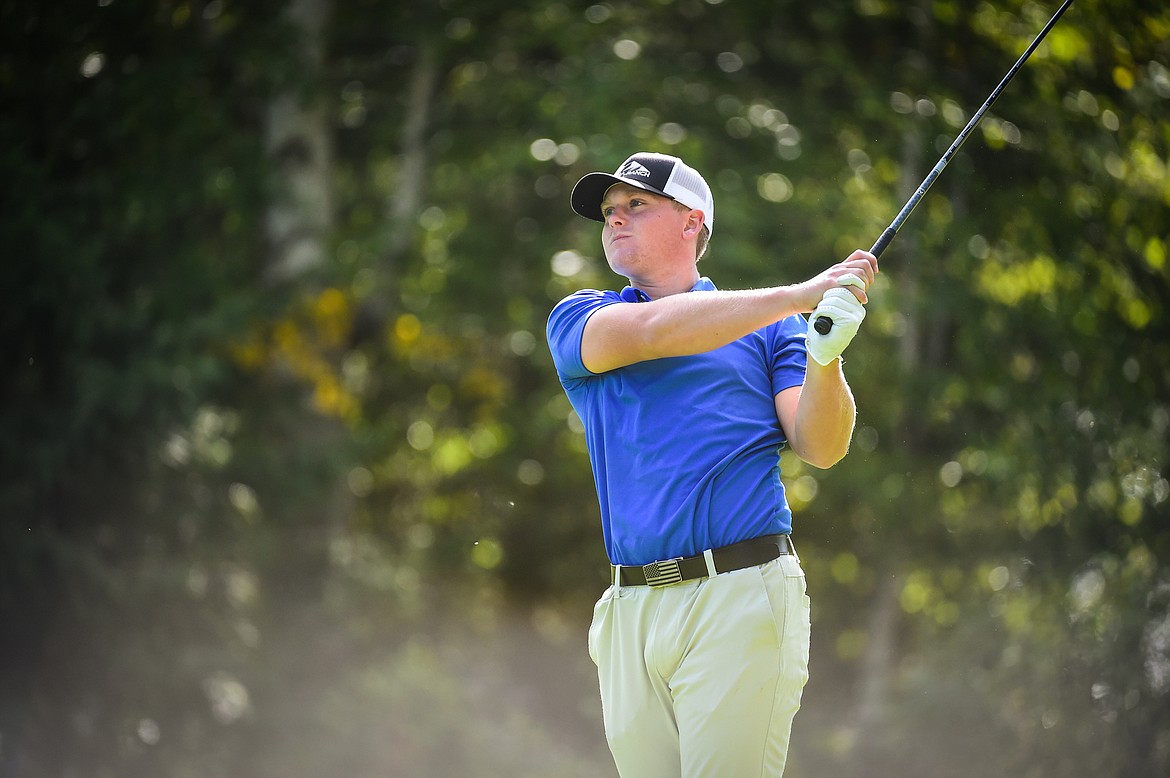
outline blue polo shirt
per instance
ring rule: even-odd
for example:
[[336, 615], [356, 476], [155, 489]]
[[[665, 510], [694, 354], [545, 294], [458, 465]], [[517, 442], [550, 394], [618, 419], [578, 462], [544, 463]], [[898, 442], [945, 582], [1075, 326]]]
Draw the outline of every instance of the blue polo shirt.
[[[555, 366], [569, 400], [583, 422], [600, 504], [605, 546], [611, 563], [636, 566], [664, 559], [695, 554], [765, 534], [791, 532], [791, 514], [780, 477], [779, 453], [786, 441], [776, 415], [774, 396], [783, 390], [804, 383], [807, 321], [798, 314], [763, 328], [725, 346], [703, 354], [645, 361], [597, 375], [585, 368], [581, 355], [582, 332], [590, 316], [604, 306], [649, 301], [642, 291], [628, 287], [621, 292], [582, 290], [557, 303], [547, 323], [547, 337]], [[713, 282], [703, 277], [690, 293], [715, 290]]]

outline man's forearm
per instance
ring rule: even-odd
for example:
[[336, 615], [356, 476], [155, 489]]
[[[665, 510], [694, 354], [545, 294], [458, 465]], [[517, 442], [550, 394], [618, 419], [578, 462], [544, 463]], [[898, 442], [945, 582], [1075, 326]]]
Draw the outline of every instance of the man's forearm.
[[802, 312], [799, 297], [789, 286], [753, 290], [700, 292], [669, 296], [644, 305], [646, 315], [642, 330], [648, 348], [653, 349], [657, 356], [678, 356], [702, 353], [721, 347], [785, 317]]
[[804, 461], [818, 468], [829, 468], [844, 457], [848, 450], [856, 418], [856, 405], [851, 391], [844, 377], [841, 359], [837, 359], [824, 367], [810, 360], [797, 408], [796, 427], [792, 442], [795, 453]]
[[707, 291], [671, 295], [647, 303], [610, 305], [596, 312], [587, 324], [582, 346], [582, 357], [587, 367], [594, 372], [603, 372], [646, 360], [704, 353], [723, 346], [787, 316], [812, 309], [800, 286], [738, 291]]

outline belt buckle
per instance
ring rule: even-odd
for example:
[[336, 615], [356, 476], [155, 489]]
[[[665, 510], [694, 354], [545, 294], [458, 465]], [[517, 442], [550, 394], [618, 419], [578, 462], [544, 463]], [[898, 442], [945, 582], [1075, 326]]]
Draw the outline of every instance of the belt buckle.
[[683, 578], [679, 563], [683, 557], [677, 557], [670, 559], [658, 561], [643, 566], [642, 568], [648, 587], [663, 587], [681, 582]]

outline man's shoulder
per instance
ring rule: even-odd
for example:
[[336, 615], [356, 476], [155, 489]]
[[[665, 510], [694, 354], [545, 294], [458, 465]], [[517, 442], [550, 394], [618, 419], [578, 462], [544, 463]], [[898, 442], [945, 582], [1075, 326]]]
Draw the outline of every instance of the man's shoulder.
[[592, 374], [585, 368], [581, 356], [581, 342], [585, 325], [594, 312], [606, 306], [622, 301], [619, 292], [591, 289], [582, 289], [569, 295], [556, 304], [550, 313], [546, 326], [546, 337], [555, 364], [563, 382], [573, 379], [588, 377]]
[[608, 300], [617, 301], [621, 299], [620, 295], [617, 291], [586, 288], [571, 293], [563, 298], [557, 303], [557, 307], [567, 303], [578, 301]]
[[587, 288], [576, 291], [562, 298], [553, 308], [549, 315], [550, 322], [569, 316], [582, 314], [601, 306], [623, 301], [620, 294], [616, 291], [592, 289]]

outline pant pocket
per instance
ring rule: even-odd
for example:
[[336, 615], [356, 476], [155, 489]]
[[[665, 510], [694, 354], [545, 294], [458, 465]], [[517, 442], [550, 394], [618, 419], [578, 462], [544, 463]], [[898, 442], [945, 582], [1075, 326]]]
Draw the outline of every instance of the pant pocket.
[[807, 679], [811, 637], [811, 601], [807, 593], [806, 575], [795, 557], [781, 557], [782, 569], [784, 573], [785, 597], [788, 605], [783, 638], [788, 655], [795, 666], [801, 669], [801, 674]]
[[587, 637], [587, 645], [589, 656], [596, 666], [599, 662], [597, 647], [600, 633], [607, 618], [614, 596], [614, 586], [609, 586], [594, 606], [593, 614]]

